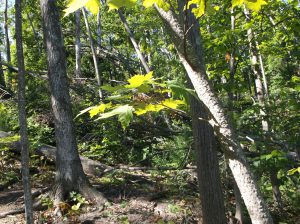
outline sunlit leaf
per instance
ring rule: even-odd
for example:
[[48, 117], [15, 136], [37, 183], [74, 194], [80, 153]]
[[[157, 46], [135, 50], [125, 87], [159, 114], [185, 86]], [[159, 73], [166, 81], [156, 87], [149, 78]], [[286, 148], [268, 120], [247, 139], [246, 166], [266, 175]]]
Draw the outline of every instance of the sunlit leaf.
[[73, 0], [66, 6], [68, 7], [64, 10], [65, 14], [64, 17], [65, 17], [71, 13], [72, 13], [85, 6], [86, 6], [88, 10], [92, 12], [93, 14], [97, 14], [99, 10], [100, 4], [99, 0]]
[[139, 116], [144, 114], [148, 112], [158, 112], [163, 109], [165, 108], [165, 106], [156, 104], [149, 104], [145, 105], [141, 107], [136, 108], [135, 113], [135, 114]]
[[96, 120], [109, 118], [117, 115], [118, 117], [118, 119], [121, 123], [123, 128], [127, 127], [131, 121], [133, 117], [133, 113], [134, 109], [132, 106], [128, 105], [121, 105], [110, 111], [105, 113], [101, 114], [99, 118], [97, 119]]
[[143, 2], [143, 6], [146, 8], [148, 8], [152, 6], [153, 4], [157, 4], [157, 6], [165, 10], [166, 11], [168, 11], [170, 7], [169, 3], [165, 2], [167, 1], [161, 0], [144, 0]]
[[79, 209], [81, 205], [81, 203], [78, 203], [74, 205], [70, 208], [75, 211], [79, 210]]
[[111, 102], [107, 104], [102, 104], [98, 106], [92, 107], [89, 111], [90, 116], [91, 118], [100, 113], [103, 113], [106, 109], [111, 108], [112, 104]]
[[188, 9], [191, 5], [195, 5], [197, 6], [193, 8], [192, 11], [197, 18], [202, 17], [200, 16], [204, 15], [206, 9], [206, 5], [205, 0], [191, 0], [190, 2], [189, 0], [187, 7], [188, 5]]
[[185, 104], [184, 101], [180, 100], [168, 99], [164, 100], [161, 102], [162, 105], [172, 109], [174, 109], [178, 108], [179, 105], [183, 105]]
[[267, 2], [263, 0], [246, 0], [245, 3], [247, 7], [248, 8], [252, 10], [257, 12], [258, 11], [260, 10], [262, 6], [267, 4]]
[[151, 82], [153, 72], [149, 72], [148, 74], [144, 75], [136, 75], [132, 77], [129, 80], [128, 78], [129, 85], [124, 86], [129, 89], [136, 88], [137, 88], [146, 83], [150, 83], [150, 80]]
[[99, 0], [90, 0], [86, 3], [85, 7], [91, 12], [95, 15], [97, 15], [99, 11], [100, 4]]
[[109, 0], [107, 3], [109, 7], [109, 11], [116, 9], [118, 9], [122, 7], [126, 7], [128, 8], [132, 7], [136, 5], [136, 0]]
[[234, 7], [242, 5], [244, 2], [244, 0], [232, 0], [232, 7]]
[[288, 175], [294, 175], [297, 171], [300, 175], [300, 167], [296, 168], [295, 168], [288, 170]]

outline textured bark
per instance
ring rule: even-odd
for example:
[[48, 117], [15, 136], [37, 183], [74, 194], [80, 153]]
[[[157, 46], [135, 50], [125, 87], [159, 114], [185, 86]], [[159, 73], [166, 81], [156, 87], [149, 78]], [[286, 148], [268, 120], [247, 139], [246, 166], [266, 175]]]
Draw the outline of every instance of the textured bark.
[[55, 203], [56, 205], [67, 196], [72, 191], [76, 191], [82, 193], [87, 199], [102, 203], [105, 201], [102, 195], [91, 187], [83, 171], [77, 147], [74, 128], [69, 90], [66, 68], [66, 59], [64, 45], [60, 23], [58, 10], [54, 0], [41, 0], [41, 9], [43, 21], [44, 37], [46, 44], [48, 67], [48, 75], [55, 126], [56, 148], [57, 146], [56, 159], [56, 173], [54, 191]]
[[25, 214], [26, 224], [33, 224], [33, 214], [31, 190], [30, 178], [29, 169], [29, 152], [27, 130], [26, 109], [25, 94], [25, 70], [23, 53], [22, 32], [22, 10], [21, 6], [22, 2], [21, 0], [15, 0], [15, 22], [16, 40], [16, 44], [18, 67], [18, 109], [19, 115], [21, 150], [22, 175], [22, 179], [24, 191]]
[[[5, 35], [6, 53], [6, 58], [8, 63], [11, 64], [11, 55], [10, 44], [8, 30], [8, 17], [7, 13], [8, 9], [8, 0], [5, 0], [4, 13], [4, 27]], [[10, 69], [8, 69], [7, 84], [8, 88], [11, 89], [11, 79], [12, 81], [11, 73]]]
[[[220, 177], [216, 140], [214, 135], [214, 131], [208, 120], [209, 116], [204, 104], [194, 97], [192, 97], [190, 102], [192, 119], [192, 126], [194, 141], [194, 148], [196, 153], [197, 171], [198, 182], [200, 194], [200, 198], [202, 210], [202, 223], [204, 224], [219, 223], [217, 224], [226, 223], [226, 220], [223, 194], [221, 186]], [[196, 61], [201, 60], [201, 49], [199, 35], [196, 34], [200, 28], [194, 15], [189, 10], [184, 13], [186, 14], [180, 13], [179, 16], [180, 21], [186, 25], [190, 29], [186, 37], [189, 42], [194, 46], [195, 56], [194, 60]], [[184, 1], [180, 1], [180, 9], [184, 8]], [[191, 80], [187, 77], [189, 85], [189, 88], [192, 88]]]
[[142, 54], [140, 49], [134, 37], [133, 33], [129, 27], [129, 26], [126, 19], [121, 10], [120, 8], [118, 11], [119, 16], [121, 20], [124, 25], [125, 29], [127, 32], [131, 41], [132, 45], [133, 45], [138, 57], [142, 64], [146, 72], [149, 73], [151, 70], [148, 65], [146, 60], [143, 54]]
[[193, 98], [191, 101], [191, 107], [192, 123], [194, 142], [194, 146], [196, 154], [197, 170], [198, 183], [199, 187], [200, 194], [200, 198], [202, 210], [202, 224], [219, 223], [226, 223], [223, 194], [222, 192], [220, 178], [219, 167], [217, 155], [215, 138], [213, 129], [206, 119], [207, 117], [207, 112], [204, 106], [197, 99]]
[[76, 78], [80, 78], [81, 76], [81, 48], [80, 33], [81, 29], [80, 22], [80, 10], [77, 10], [75, 13], [75, 58], [76, 62], [75, 69], [75, 74]]
[[[172, 11], [165, 12], [165, 11], [155, 5], [156, 8], [160, 16], [163, 20], [177, 49], [178, 54], [187, 72], [199, 98], [207, 108], [210, 113], [211, 122], [213, 123], [215, 130], [223, 144], [226, 148], [225, 155], [229, 162], [229, 166], [237, 183], [252, 221], [252, 223], [260, 224], [265, 223], [273, 223], [272, 219], [266, 205], [263, 200], [244, 154], [240, 145], [231, 126], [229, 119], [227, 118], [219, 100], [215, 94], [209, 82], [205, 70], [203, 52], [201, 48], [201, 57], [200, 60], [195, 60], [194, 46], [187, 43], [184, 49], [184, 42], [185, 38], [184, 34], [184, 30], [176, 18], [176, 17]], [[201, 41], [198, 45], [201, 47]]]
[[6, 88], [6, 86], [4, 74], [3, 69], [1, 61], [2, 62], [1, 50], [0, 52], [0, 87], [5, 88]]
[[235, 216], [236, 221], [237, 219], [237, 224], [243, 224], [244, 222], [243, 223], [244, 218], [243, 213], [243, 207], [242, 198], [239, 190], [237, 185], [235, 181], [233, 179], [234, 183], [234, 187], [235, 203], [235, 209], [236, 207]]
[[96, 74], [97, 83], [99, 87], [98, 93], [99, 93], [100, 100], [104, 99], [103, 98], [103, 94], [101, 89], [100, 88], [102, 84], [102, 81], [98, 64], [97, 57], [95, 49], [94, 41], [91, 32], [90, 27], [88, 21], [88, 20], [85, 9], [83, 8], [82, 7], [82, 12], [83, 14], [86, 27], [87, 30], [90, 43], [92, 54], [94, 65], [95, 70]]

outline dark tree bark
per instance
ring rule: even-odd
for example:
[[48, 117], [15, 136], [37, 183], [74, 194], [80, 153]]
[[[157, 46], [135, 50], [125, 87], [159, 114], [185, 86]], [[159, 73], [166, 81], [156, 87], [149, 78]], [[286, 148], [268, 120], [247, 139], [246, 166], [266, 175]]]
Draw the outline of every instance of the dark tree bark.
[[26, 112], [25, 107], [26, 109], [25, 96], [25, 70], [23, 53], [22, 32], [22, 5], [21, 7], [22, 1], [20, 0], [15, 0], [15, 22], [16, 40], [16, 44], [18, 67], [18, 101], [19, 121], [20, 127], [21, 147], [22, 179], [23, 183], [24, 193], [25, 213], [26, 219], [26, 223], [33, 224], [33, 215], [32, 202], [31, 189], [29, 169], [29, 155], [28, 144], [27, 127]]
[[54, 204], [57, 206], [59, 202], [65, 198], [71, 191], [75, 191], [81, 193], [89, 200], [95, 201], [99, 204], [103, 204], [105, 200], [101, 193], [94, 190], [90, 185], [84, 173], [78, 152], [74, 128], [69, 90], [66, 68], [66, 59], [64, 45], [59, 17], [59, 12], [54, 0], [41, 0], [41, 9], [43, 21], [44, 37], [46, 44], [48, 67], [48, 75], [55, 126], [56, 145], [57, 149], [56, 156], [56, 174], [54, 190]]
[[198, 183], [199, 187], [202, 212], [202, 223], [205, 224], [216, 223], [220, 224], [222, 223], [226, 223], [225, 211], [224, 206], [224, 200], [221, 186], [219, 168], [218, 160], [217, 155], [215, 138], [213, 129], [207, 120], [207, 113], [204, 106], [197, 99], [193, 98], [191, 101], [192, 129], [193, 129], [194, 145], [196, 155]]
[[253, 223], [260, 224], [268, 224], [273, 223], [272, 218], [257, 186], [257, 185], [241, 147], [229, 120], [220, 102], [212, 88], [206, 74], [204, 59], [200, 35], [199, 31], [198, 33], [200, 42], [199, 43], [201, 56], [199, 61], [197, 57], [196, 58], [195, 45], [188, 43], [184, 44], [186, 39], [184, 29], [176, 17], [175, 13], [171, 10], [167, 12], [155, 5], [155, 7], [166, 26], [173, 41], [173, 42], [177, 49], [178, 55], [192, 83], [199, 98], [204, 104], [209, 112], [210, 117], [210, 121], [224, 148], [225, 155], [229, 162], [229, 166], [231, 170], [239, 188], [250, 216]]
[[[5, 34], [6, 52], [6, 58], [8, 63], [11, 64], [11, 55], [10, 44], [8, 30], [8, 17], [7, 13], [8, 9], [8, 0], [5, 0], [4, 13], [4, 28]], [[11, 79], [12, 81], [11, 73], [10, 69], [8, 69], [7, 84], [8, 88], [11, 89]]]
[[[213, 128], [208, 122], [209, 116], [204, 104], [194, 97], [192, 97], [190, 102], [192, 119], [192, 126], [194, 141], [194, 147], [196, 155], [198, 181], [202, 211], [202, 223], [204, 224], [219, 223], [217, 224], [226, 223], [226, 218], [225, 214], [224, 201], [221, 185], [216, 141]], [[201, 60], [201, 49], [199, 35], [196, 34], [200, 28], [195, 16], [188, 10], [183, 13], [181, 9], [179, 17], [181, 23], [186, 25], [190, 29], [186, 36], [187, 40], [194, 46], [196, 60]], [[188, 78], [189, 87], [192, 88], [191, 80]], [[183, 9], [185, 5], [181, 4], [178, 8]], [[184, 3], [184, 1], [180, 1], [180, 3]]]

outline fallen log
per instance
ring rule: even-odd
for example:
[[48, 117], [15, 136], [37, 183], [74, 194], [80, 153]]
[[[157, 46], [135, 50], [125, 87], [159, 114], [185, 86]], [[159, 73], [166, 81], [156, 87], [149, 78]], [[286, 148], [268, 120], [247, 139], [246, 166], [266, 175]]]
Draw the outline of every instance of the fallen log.
[[[99, 162], [85, 157], [84, 156], [80, 156], [80, 157], [84, 172], [89, 175], [100, 176], [104, 175], [103, 174], [113, 170], [114, 168], [112, 167]], [[37, 155], [44, 156], [49, 159], [53, 160], [55, 163], [56, 157], [56, 148], [52, 146], [46, 145], [45, 145], [36, 149], [35, 152]]]

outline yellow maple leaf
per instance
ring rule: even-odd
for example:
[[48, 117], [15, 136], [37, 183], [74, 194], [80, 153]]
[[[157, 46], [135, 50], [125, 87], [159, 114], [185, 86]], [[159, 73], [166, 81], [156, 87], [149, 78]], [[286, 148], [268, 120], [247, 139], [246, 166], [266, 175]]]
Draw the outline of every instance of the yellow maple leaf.
[[248, 8], [256, 12], [260, 10], [262, 6], [267, 4], [267, 2], [263, 0], [246, 0], [245, 3], [247, 8]]
[[136, 5], [137, 1], [138, 0], [109, 0], [107, 3], [109, 7], [109, 11], [116, 9], [117, 10], [122, 7], [132, 7]]
[[67, 6], [68, 7], [64, 10], [65, 14], [64, 17], [65, 17], [71, 13], [72, 13], [85, 6], [86, 6], [88, 10], [92, 12], [93, 14], [97, 14], [99, 10], [100, 3], [99, 0], [71, 0]]
[[102, 104], [98, 106], [95, 106], [90, 109], [89, 112], [91, 118], [100, 113], [103, 113], [104, 111], [112, 106], [111, 102], [107, 104]]
[[183, 100], [177, 100], [169, 99], [165, 99], [167, 100], [163, 100], [161, 103], [162, 105], [167, 107], [168, 108], [175, 109], [180, 105], [181, 105], [185, 104]]
[[125, 87], [130, 89], [139, 87], [144, 84], [150, 81], [151, 81], [153, 72], [152, 71], [147, 74], [145, 75], [136, 75], [132, 77], [129, 80], [128, 78], [129, 85], [125, 85]]

